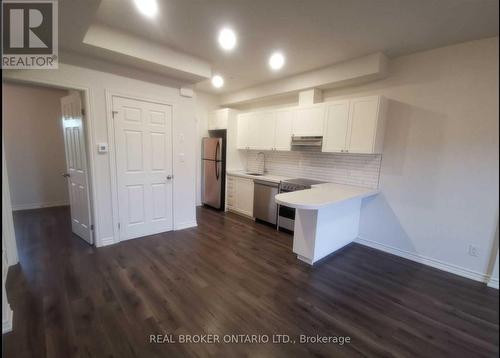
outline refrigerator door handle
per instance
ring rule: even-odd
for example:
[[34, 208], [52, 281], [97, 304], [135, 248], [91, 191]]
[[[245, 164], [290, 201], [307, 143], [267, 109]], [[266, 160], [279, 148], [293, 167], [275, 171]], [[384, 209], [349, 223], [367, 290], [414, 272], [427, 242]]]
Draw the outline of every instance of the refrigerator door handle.
[[215, 153], [214, 157], [216, 161], [218, 161], [221, 159], [218, 157], [220, 146], [220, 141], [217, 141], [216, 147], [215, 149]]
[[216, 161], [215, 166], [216, 181], [217, 179], [218, 181], [220, 174], [218, 168], [219, 160], [220, 158], [218, 156], [220, 146], [220, 142], [218, 140], [217, 143], [215, 150], [215, 155], [214, 157]]

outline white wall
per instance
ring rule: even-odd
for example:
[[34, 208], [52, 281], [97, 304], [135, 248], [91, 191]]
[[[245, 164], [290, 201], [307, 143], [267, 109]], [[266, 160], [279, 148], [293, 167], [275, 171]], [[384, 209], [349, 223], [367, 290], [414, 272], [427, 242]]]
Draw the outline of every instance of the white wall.
[[[176, 85], [174, 81], [170, 82], [164, 78], [135, 70], [96, 61], [87, 61], [82, 59], [81, 62], [89, 68], [64, 63], [60, 63], [58, 70], [22, 70], [4, 71], [4, 78], [32, 81], [79, 89], [88, 89], [88, 100], [90, 105], [87, 110], [90, 123], [91, 141], [89, 150], [92, 163], [92, 177], [96, 239], [97, 246], [118, 242], [114, 235], [114, 229], [118, 226], [113, 214], [112, 193], [112, 184], [110, 174], [110, 154], [96, 154], [97, 143], [108, 142], [107, 118], [109, 114], [106, 105], [106, 91], [144, 98], [159, 100], [173, 104], [173, 159], [174, 181], [174, 228], [192, 225], [196, 222], [195, 210], [196, 190], [196, 143], [198, 138], [196, 127], [195, 100], [192, 98], [180, 97], [178, 88], [170, 87]], [[185, 161], [181, 162], [180, 153], [184, 153]]]
[[[325, 100], [330, 100], [358, 95], [381, 94], [390, 99], [380, 182], [381, 195], [364, 201], [360, 224], [360, 237], [384, 246], [389, 250], [393, 248], [423, 259], [431, 259], [427, 263], [453, 270], [476, 279], [484, 279], [491, 256], [498, 212], [498, 145], [498, 37], [441, 48], [398, 58], [391, 61], [389, 78], [369, 85], [324, 93]], [[468, 244], [479, 247], [479, 258], [468, 255]]]
[[499, 288], [499, 257], [498, 244], [499, 236], [498, 225], [495, 233], [493, 249], [494, 254], [496, 250], [496, 256], [491, 258], [492, 267], [490, 268], [491, 272], [489, 279], [488, 284], [490, 287]]
[[12, 84], [3, 84], [3, 131], [8, 171], [11, 187], [11, 200], [13, 209], [27, 209], [48, 206], [67, 205], [69, 201], [66, 180], [60, 175], [66, 171], [63, 134], [60, 120], [61, 116], [60, 98], [67, 95], [67, 91], [49, 88]]
[[208, 136], [208, 113], [219, 108], [219, 100], [218, 96], [199, 91], [195, 93], [196, 108], [196, 121], [197, 129], [196, 152], [196, 204], [201, 206], [201, 150], [202, 138]]
[[5, 288], [8, 269], [11, 266], [18, 263], [18, 257], [16, 243], [14, 235], [14, 230], [11, 205], [9, 183], [7, 172], [3, 136], [2, 137], [2, 333], [6, 333], [12, 329], [12, 311], [8, 302]]
[[491, 275], [490, 279], [489, 284], [491, 287], [499, 288], [499, 256], [498, 251], [496, 257], [495, 261]]
[[261, 165], [262, 157], [258, 154], [263, 152], [265, 155], [265, 171], [270, 174], [292, 178], [299, 178], [303, 177], [341, 184], [352, 185], [376, 189], [379, 184], [379, 178], [382, 156], [379, 154], [374, 155], [358, 154], [344, 154], [300, 151], [263, 151], [250, 150], [243, 151], [246, 164], [246, 170], [249, 172], [258, 172]]
[[[389, 65], [389, 73], [386, 79], [359, 86], [325, 91], [323, 95], [325, 101], [375, 94], [384, 95], [390, 100], [382, 161], [380, 183], [381, 194], [364, 202], [361, 215], [360, 236], [367, 244], [478, 280], [485, 280], [491, 256], [497, 254], [497, 248], [493, 246], [498, 214], [498, 145], [498, 37], [464, 43], [392, 59]], [[245, 110], [253, 110], [268, 106], [286, 106], [283, 99], [239, 106]], [[469, 256], [467, 252], [469, 243], [479, 248], [479, 257]], [[296, 97], [288, 97], [290, 104], [296, 104]]]

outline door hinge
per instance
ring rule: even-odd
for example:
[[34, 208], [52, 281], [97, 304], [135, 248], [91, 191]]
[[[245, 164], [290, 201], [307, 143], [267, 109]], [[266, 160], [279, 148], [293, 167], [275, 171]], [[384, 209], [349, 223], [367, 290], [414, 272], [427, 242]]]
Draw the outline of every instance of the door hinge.
[[119, 230], [121, 226], [119, 222], [118, 224], [118, 228]]
[[93, 231], [94, 231], [94, 226], [92, 223], [90, 226], [90, 230]]
[[85, 110], [83, 107], [81, 110], [81, 114], [84, 115], [85, 115]]
[[112, 111], [112, 117], [115, 118], [115, 115], [118, 114], [118, 111]]

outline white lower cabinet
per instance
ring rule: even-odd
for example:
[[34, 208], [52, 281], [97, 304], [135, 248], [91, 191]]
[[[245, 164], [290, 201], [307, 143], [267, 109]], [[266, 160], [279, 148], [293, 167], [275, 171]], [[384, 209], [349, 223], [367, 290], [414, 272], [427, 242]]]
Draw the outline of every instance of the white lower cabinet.
[[249, 217], [253, 217], [253, 208], [254, 186], [253, 180], [232, 175], [228, 175], [226, 182], [227, 189], [226, 194], [226, 209]]

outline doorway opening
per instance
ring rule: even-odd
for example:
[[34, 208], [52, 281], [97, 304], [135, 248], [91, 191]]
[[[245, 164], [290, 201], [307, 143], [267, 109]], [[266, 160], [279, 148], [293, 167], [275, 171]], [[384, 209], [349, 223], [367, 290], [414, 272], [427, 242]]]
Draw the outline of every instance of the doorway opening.
[[57, 222], [56, 227], [68, 227], [67, 231], [58, 231], [59, 235], [70, 235], [72, 240], [82, 241], [90, 245], [94, 245], [93, 222], [88, 157], [88, 141], [86, 137], [86, 121], [83, 101], [84, 93], [75, 89], [11, 82], [3, 82], [3, 143], [16, 236], [18, 238], [27, 225], [39, 225], [40, 234], [47, 235], [43, 230], [50, 221]]

